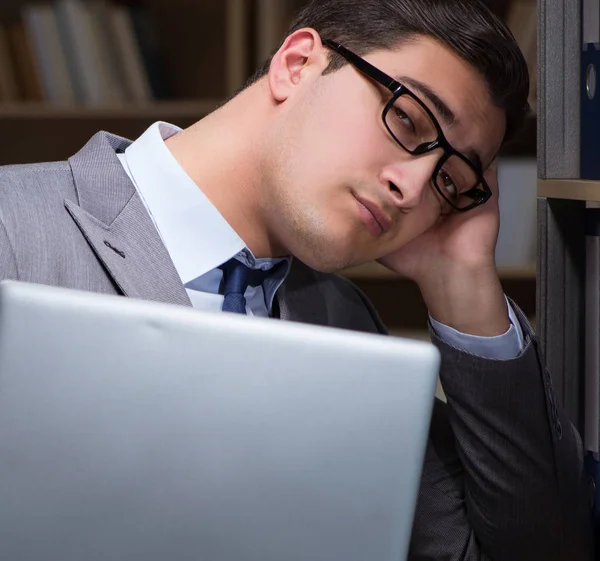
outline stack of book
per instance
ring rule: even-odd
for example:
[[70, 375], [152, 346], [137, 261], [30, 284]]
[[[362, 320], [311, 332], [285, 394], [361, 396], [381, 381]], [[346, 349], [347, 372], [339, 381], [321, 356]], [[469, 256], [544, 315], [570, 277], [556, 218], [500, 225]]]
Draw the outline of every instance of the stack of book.
[[113, 4], [108, 0], [57, 0], [50, 4], [30, 4], [23, 7], [20, 20], [8, 23], [0, 23], [0, 103], [7, 102], [31, 101], [66, 106], [80, 105], [91, 106], [112, 106], [130, 102], [143, 103], [169, 96], [156, 33], [149, 14], [142, 7]]

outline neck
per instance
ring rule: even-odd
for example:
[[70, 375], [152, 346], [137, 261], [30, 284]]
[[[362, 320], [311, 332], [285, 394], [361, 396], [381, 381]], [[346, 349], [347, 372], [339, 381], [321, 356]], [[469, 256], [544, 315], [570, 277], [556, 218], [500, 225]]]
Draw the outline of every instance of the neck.
[[258, 95], [258, 88], [265, 87], [259, 82], [240, 93], [228, 103], [182, 132], [170, 138], [166, 142], [168, 148], [185, 171], [208, 198], [256, 257], [279, 257], [288, 253], [269, 233], [269, 225], [262, 201], [266, 200], [268, 180], [266, 173], [268, 166], [264, 156], [270, 153], [261, 134], [268, 109], [265, 105], [264, 96]]

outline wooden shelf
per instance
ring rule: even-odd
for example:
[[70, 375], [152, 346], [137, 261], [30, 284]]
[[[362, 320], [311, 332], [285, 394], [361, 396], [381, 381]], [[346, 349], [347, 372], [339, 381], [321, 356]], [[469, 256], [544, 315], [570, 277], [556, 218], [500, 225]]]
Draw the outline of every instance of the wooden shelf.
[[188, 117], [193, 116], [199, 119], [215, 109], [222, 100], [216, 99], [208, 99], [204, 100], [180, 100], [153, 102], [148, 104], [127, 104], [108, 106], [55, 106], [45, 103], [29, 103], [23, 102], [11, 104], [0, 104], [0, 119], [122, 119], [160, 119], [165, 117]]
[[155, 121], [167, 121], [184, 129], [202, 118], [217, 107], [221, 99], [206, 98], [208, 99], [162, 101], [146, 104], [114, 105], [106, 107], [97, 107], [75, 106], [63, 107], [42, 103], [0, 104], [0, 135], [4, 138], [10, 138], [11, 142], [4, 143], [0, 155], [0, 165], [64, 160], [77, 152], [97, 131], [104, 130], [134, 140], [145, 131]]
[[575, 179], [557, 180], [544, 180], [540, 179], [538, 182], [538, 197], [586, 201], [593, 202], [600, 202], [600, 181], [582, 180]]
[[[382, 279], [391, 280], [395, 278], [399, 280], [404, 280], [400, 276], [379, 264], [375, 262], [371, 262], [363, 265], [346, 269], [342, 275], [354, 280], [367, 279]], [[534, 263], [520, 267], [499, 267], [498, 270], [499, 277], [504, 280], [508, 280], [535, 279], [536, 275], [536, 267]]]
[[534, 262], [532, 264], [520, 266], [508, 267], [498, 267], [498, 274], [501, 280], [519, 280], [536, 279], [536, 266]]

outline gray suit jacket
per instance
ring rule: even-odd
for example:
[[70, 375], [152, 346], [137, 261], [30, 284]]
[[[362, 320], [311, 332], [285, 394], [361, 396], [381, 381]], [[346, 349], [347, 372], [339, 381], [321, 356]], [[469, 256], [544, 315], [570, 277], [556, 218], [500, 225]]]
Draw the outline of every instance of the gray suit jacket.
[[[580, 438], [555, 402], [551, 382], [540, 355], [538, 341], [524, 316], [518, 313], [525, 336], [525, 349], [520, 357], [506, 361], [486, 360], [451, 347], [431, 333], [442, 355], [441, 378], [449, 403], [436, 402], [428, 443], [410, 551], [409, 560], [577, 561], [591, 559], [590, 491], [588, 479], [584, 476]], [[106, 133], [97, 133], [82, 150], [66, 162], [0, 167], [0, 277], [190, 306], [185, 289], [141, 201], [115, 154], [128, 146], [129, 141]], [[372, 306], [358, 289], [342, 277], [319, 273], [295, 261], [289, 276], [277, 295], [281, 319], [380, 333], [386, 332]]]

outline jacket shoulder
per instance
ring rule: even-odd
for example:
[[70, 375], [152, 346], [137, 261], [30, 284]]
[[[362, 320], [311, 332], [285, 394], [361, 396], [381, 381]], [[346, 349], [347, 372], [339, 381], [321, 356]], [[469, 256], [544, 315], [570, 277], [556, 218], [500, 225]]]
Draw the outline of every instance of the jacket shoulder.
[[73, 198], [76, 194], [71, 168], [68, 162], [49, 162], [0, 166], [0, 203], [4, 203], [14, 199], [34, 198], [39, 199], [58, 198], [62, 199], [66, 197]]
[[68, 263], [67, 253], [77, 245], [74, 240], [77, 233], [76, 226], [65, 209], [65, 199], [77, 202], [77, 195], [69, 162], [51, 162], [47, 163], [0, 166], [0, 242], [4, 248], [0, 255], [0, 279], [11, 278], [33, 282], [44, 282], [48, 284], [58, 284], [56, 277], [59, 263]]
[[77, 202], [77, 195], [72, 173], [68, 162], [51, 162], [43, 163], [0, 166], [0, 220], [8, 232], [16, 232], [25, 228], [39, 229], [47, 220], [55, 220], [63, 212], [65, 198]]

